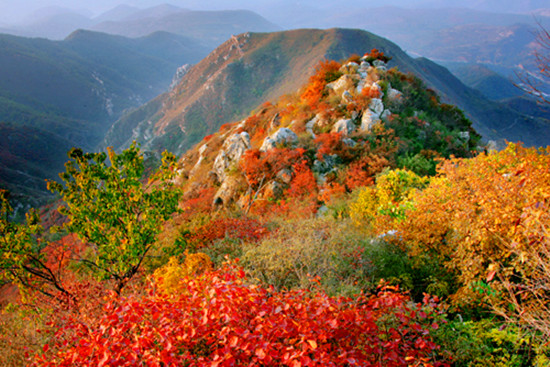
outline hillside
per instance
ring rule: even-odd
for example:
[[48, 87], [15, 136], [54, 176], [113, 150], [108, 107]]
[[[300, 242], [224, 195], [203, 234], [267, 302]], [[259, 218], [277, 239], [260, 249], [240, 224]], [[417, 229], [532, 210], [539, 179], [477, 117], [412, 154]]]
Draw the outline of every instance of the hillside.
[[[11, 139], [21, 147], [15, 150], [3, 139], [0, 149], [11, 154], [4, 154], [0, 160], [0, 167], [17, 167], [17, 171], [24, 175], [30, 175], [34, 187], [45, 192], [44, 178], [56, 178], [66, 159], [66, 146], [79, 146], [85, 149], [94, 149], [112, 123], [127, 109], [138, 106], [168, 89], [177, 68], [184, 64], [196, 62], [208, 52], [195, 42], [184, 37], [166, 33], [156, 33], [147, 37], [132, 39], [87, 31], [76, 31], [64, 41], [55, 41], [0, 35], [0, 126], [10, 132]], [[12, 188], [25, 186], [12, 173], [1, 176], [0, 185]], [[36, 164], [29, 157], [46, 157], [56, 164], [44, 166], [38, 171], [33, 168]], [[44, 144], [26, 144], [33, 135], [48, 139]], [[56, 149], [42, 149], [49, 146], [59, 147]]]
[[211, 203], [224, 207], [239, 206], [242, 211], [257, 210], [265, 214], [282, 201], [291, 201], [294, 195], [310, 197], [312, 206], [305, 209], [315, 212], [318, 199], [313, 193], [329, 192], [337, 187], [350, 191], [369, 182], [386, 167], [400, 166], [424, 175], [435, 173], [435, 159], [439, 157], [470, 156], [477, 147], [479, 136], [459, 109], [442, 103], [434, 92], [426, 89], [420, 79], [401, 73], [396, 68], [388, 70], [384, 53], [375, 49], [364, 57], [355, 56], [349, 62], [321, 61], [307, 85], [270, 103], [266, 102], [241, 122], [223, 125], [218, 133], [210, 135], [183, 156], [181, 173], [186, 193], [190, 197], [204, 191], [215, 192]]
[[145, 149], [167, 150], [180, 154], [195, 144], [203, 137], [214, 132], [224, 123], [241, 119], [256, 105], [292, 91], [307, 80], [313, 71], [311, 66], [323, 59], [343, 59], [367, 49], [377, 48], [392, 56], [389, 67], [397, 66], [401, 70], [418, 76], [431, 88], [437, 91], [445, 102], [459, 106], [474, 123], [474, 127], [487, 139], [516, 141], [520, 140], [529, 145], [544, 145], [550, 142], [546, 119], [529, 117], [488, 99], [478, 92], [465, 86], [447, 70], [426, 59], [412, 59], [397, 46], [389, 41], [365, 31], [344, 29], [318, 30], [310, 29], [270, 33], [250, 33], [242, 34], [227, 41], [189, 71], [174, 90], [127, 114], [114, 124], [107, 134], [104, 146], [126, 147], [134, 138], [142, 143]]
[[479, 136], [460, 110], [445, 103], [417, 77], [387, 66], [391, 56], [376, 49], [341, 61], [319, 61], [308, 81], [293, 92], [260, 105], [241, 122], [227, 123], [179, 159], [166, 152], [158, 171], [148, 171], [147, 156], [134, 144], [119, 154], [71, 151], [71, 162], [62, 178], [66, 185], [50, 183], [64, 202], [39, 213], [44, 226], [64, 222], [61, 232], [40, 234], [38, 213], [31, 213], [26, 224], [9, 222], [10, 211], [5, 192], [0, 191], [1, 226], [8, 241], [0, 242], [0, 284], [11, 282], [28, 291], [22, 302], [13, 299], [13, 288], [1, 291], [0, 302], [12, 301], [0, 315], [0, 364], [50, 366], [118, 364], [124, 365], [225, 366], [243, 365], [286, 366], [395, 366], [472, 367], [498, 360], [503, 366], [549, 364], [547, 294], [540, 294], [540, 284], [547, 284], [549, 177], [550, 151], [510, 144], [500, 152], [479, 151]]

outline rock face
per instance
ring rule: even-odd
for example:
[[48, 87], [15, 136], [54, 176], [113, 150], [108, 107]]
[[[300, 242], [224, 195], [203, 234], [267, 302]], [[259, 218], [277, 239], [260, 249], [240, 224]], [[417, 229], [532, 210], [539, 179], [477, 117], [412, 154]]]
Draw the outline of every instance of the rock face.
[[370, 110], [375, 114], [379, 116], [384, 110], [384, 105], [381, 99], [379, 98], [373, 98], [370, 103], [369, 106], [369, 110]]
[[356, 87], [355, 86], [356, 79], [349, 74], [345, 74], [335, 81], [326, 85], [327, 88], [332, 89], [338, 94], [341, 94], [348, 90], [352, 90]]
[[208, 145], [207, 144], [203, 144], [199, 149], [198, 151], [199, 153], [199, 157], [196, 163], [192, 169], [190, 175], [194, 175], [195, 173], [199, 168], [202, 162], [203, 162], [204, 156], [205, 151], [208, 149]]
[[241, 186], [241, 183], [237, 177], [228, 176], [224, 181], [214, 196], [213, 205], [218, 206], [218, 205], [223, 206], [235, 201], [236, 198], [236, 194], [239, 190]]
[[297, 135], [291, 130], [287, 128], [280, 128], [279, 130], [270, 136], [266, 137], [260, 149], [260, 151], [264, 152], [275, 148], [280, 145], [285, 145], [292, 144], [298, 140]]
[[226, 170], [234, 164], [236, 165], [246, 150], [250, 149], [250, 135], [246, 132], [242, 132], [239, 134], [235, 134], [226, 139], [221, 149], [216, 158], [213, 166], [213, 170], [217, 175], [219, 182], [224, 182], [226, 178]]
[[176, 70], [176, 72], [171, 82], [170, 86], [170, 90], [174, 89], [188, 72], [191, 66], [188, 64], [184, 64]]
[[331, 132], [336, 133], [340, 133], [346, 136], [354, 132], [356, 128], [356, 127], [352, 120], [350, 119], [339, 119], [334, 125]]
[[366, 109], [363, 113], [361, 121], [360, 131], [365, 132], [369, 132], [372, 128], [375, 125], [381, 123], [381, 121], [380, 116], [369, 109]]

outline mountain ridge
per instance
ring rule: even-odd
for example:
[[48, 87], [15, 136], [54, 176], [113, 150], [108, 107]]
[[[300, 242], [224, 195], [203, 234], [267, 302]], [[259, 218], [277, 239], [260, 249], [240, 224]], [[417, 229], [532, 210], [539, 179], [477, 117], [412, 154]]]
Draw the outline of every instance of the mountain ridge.
[[[334, 28], [327, 30], [307, 29], [267, 33], [248, 33], [237, 36], [223, 44], [190, 70], [174, 90], [158, 97], [154, 101], [123, 117], [113, 125], [107, 134], [103, 146], [112, 145], [118, 148], [126, 147], [134, 138], [142, 143], [145, 149], [161, 150], [167, 149], [180, 154], [224, 123], [241, 119], [255, 106], [292, 91], [305, 82], [314, 71], [311, 66], [323, 59], [343, 59], [362, 50], [376, 48], [392, 56], [389, 67], [398, 66], [400, 70], [418, 75], [431, 88], [435, 89], [446, 103], [459, 105], [473, 121], [474, 125], [487, 140], [516, 140], [514, 134], [518, 134], [527, 145], [544, 145], [549, 136], [544, 120], [528, 117], [506, 108], [497, 102], [487, 100], [481, 93], [465, 86], [446, 69], [424, 58], [412, 59], [395, 44], [366, 31]], [[511, 126], [516, 119], [522, 123], [500, 134], [499, 128]], [[522, 127], [529, 126], [533, 131], [522, 131]]]

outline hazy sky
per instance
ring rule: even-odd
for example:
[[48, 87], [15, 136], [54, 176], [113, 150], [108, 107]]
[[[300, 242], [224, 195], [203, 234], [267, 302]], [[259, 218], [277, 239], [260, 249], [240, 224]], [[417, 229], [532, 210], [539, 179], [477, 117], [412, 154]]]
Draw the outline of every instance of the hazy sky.
[[207, 10], [218, 9], [251, 9], [269, 19], [269, 11], [279, 8], [294, 9], [336, 8], [341, 7], [346, 9], [376, 7], [388, 5], [394, 5], [404, 7], [467, 7], [480, 10], [487, 10], [497, 12], [529, 12], [541, 8], [550, 8], [548, 0], [413, 0], [347, 0], [343, 3], [332, 0], [282, 0], [278, 1], [272, 0], [121, 0], [120, 2], [111, 0], [0, 0], [0, 21], [11, 23], [38, 9], [50, 6], [56, 6], [74, 9], [88, 16], [97, 15], [114, 7], [119, 4], [126, 4], [142, 8], [165, 3], [170, 3], [178, 6], [196, 10], [201, 9]]

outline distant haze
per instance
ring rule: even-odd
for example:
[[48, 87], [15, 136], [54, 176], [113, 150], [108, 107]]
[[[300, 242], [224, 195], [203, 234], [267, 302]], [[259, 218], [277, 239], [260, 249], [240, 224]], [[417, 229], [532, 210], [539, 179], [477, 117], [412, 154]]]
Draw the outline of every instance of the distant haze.
[[285, 22], [285, 15], [299, 18], [299, 11], [325, 11], [329, 9], [346, 11], [383, 6], [396, 6], [410, 8], [456, 7], [495, 12], [512, 13], [529, 13], [542, 8], [550, 8], [547, 0], [464, 0], [460, 1], [450, 0], [386, 0], [382, 2], [377, 0], [349, 0], [344, 3], [337, 3], [332, 0], [285, 0], [279, 1], [269, 0], [131, 0], [116, 2], [109, 0], [45, 0], [2, 0], [2, 10], [0, 16], [0, 22], [6, 25], [20, 22], [29, 17], [35, 18], [40, 15], [44, 15], [44, 9], [34, 14], [37, 10], [50, 7], [61, 7], [88, 17], [96, 16], [121, 4], [144, 8], [165, 3], [195, 10], [246, 9], [255, 11], [266, 18], [275, 22]]

